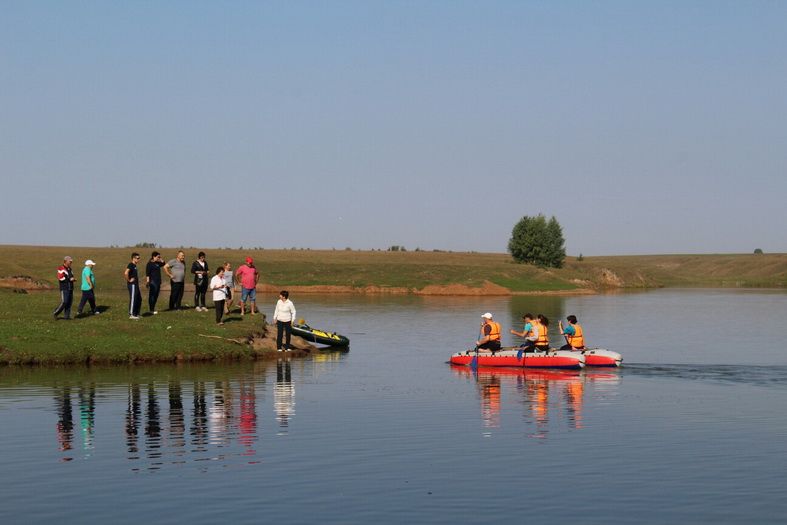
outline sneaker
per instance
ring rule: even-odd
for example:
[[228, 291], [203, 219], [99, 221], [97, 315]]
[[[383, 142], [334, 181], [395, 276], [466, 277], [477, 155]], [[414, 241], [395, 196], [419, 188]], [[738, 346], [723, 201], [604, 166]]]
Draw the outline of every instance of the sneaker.
[[279, 349], [278, 347], [277, 352], [282, 352], [283, 351], [280, 347]]
[[129, 318], [129, 319], [134, 320], [138, 320], [141, 318], [138, 316], [131, 315]]
[[157, 311], [153, 311], [152, 314], [154, 315], [158, 315], [159, 312]]
[[93, 312], [93, 315], [97, 315], [101, 313], [100, 311], [96, 310], [97, 311]]
[[292, 349], [288, 348], [284, 351], [289, 352], [291, 352], [291, 350]]

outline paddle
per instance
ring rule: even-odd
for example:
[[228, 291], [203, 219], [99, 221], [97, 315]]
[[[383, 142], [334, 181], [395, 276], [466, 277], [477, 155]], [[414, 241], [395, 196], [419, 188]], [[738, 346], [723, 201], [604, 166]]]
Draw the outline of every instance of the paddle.
[[[470, 363], [470, 367], [475, 370], [477, 369], [478, 361], [479, 349], [478, 344], [476, 344], [474, 349], [475, 353], [474, 357], [472, 358]], [[479, 333], [477, 339], [477, 341], [481, 339], [482, 335], [482, 333], [483, 323], [482, 325], [479, 329]]]

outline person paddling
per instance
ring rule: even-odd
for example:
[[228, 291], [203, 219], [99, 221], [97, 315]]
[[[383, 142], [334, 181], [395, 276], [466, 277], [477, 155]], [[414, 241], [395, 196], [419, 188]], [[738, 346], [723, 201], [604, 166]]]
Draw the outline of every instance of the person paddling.
[[570, 315], [566, 317], [569, 325], [564, 328], [562, 321], [558, 321], [558, 326], [562, 335], [566, 338], [566, 344], [559, 349], [564, 350], [584, 350], [585, 346], [583, 330], [582, 326], [578, 322], [576, 315]]
[[520, 346], [524, 352], [530, 352], [535, 351], [535, 343], [538, 337], [538, 332], [534, 328], [534, 317], [532, 313], [527, 313], [521, 318], [525, 323], [522, 332], [518, 332], [512, 329], [510, 331], [511, 334], [525, 338], [525, 343]]
[[493, 353], [501, 349], [501, 328], [499, 324], [493, 321], [493, 317], [491, 313], [487, 312], [482, 315], [481, 334], [481, 338], [476, 343], [476, 350], [488, 350]]
[[538, 314], [534, 323], [534, 330], [536, 333], [535, 347], [540, 351], [549, 352], [549, 345], [548, 329], [549, 321], [543, 314]]

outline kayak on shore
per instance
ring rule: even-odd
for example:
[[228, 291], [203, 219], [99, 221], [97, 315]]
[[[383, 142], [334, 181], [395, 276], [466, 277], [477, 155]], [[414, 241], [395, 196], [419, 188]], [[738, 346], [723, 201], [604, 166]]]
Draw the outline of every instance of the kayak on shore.
[[333, 332], [329, 332], [310, 327], [308, 324], [292, 324], [292, 334], [302, 338], [308, 341], [333, 347], [348, 347], [350, 342], [348, 338]]

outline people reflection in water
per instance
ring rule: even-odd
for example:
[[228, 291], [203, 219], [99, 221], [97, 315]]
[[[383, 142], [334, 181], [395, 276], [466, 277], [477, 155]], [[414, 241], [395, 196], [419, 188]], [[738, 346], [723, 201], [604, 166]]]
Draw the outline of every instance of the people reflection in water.
[[274, 408], [279, 428], [279, 435], [286, 434], [288, 429], [290, 420], [294, 414], [294, 387], [291, 377], [291, 364], [289, 360], [279, 360], [277, 363], [277, 376], [276, 383], [274, 387]]
[[531, 437], [546, 438], [550, 428], [550, 415], [556, 413], [563, 415], [572, 429], [583, 429], [583, 401], [585, 376], [577, 371], [502, 369], [486, 369], [473, 373], [466, 367], [458, 367], [454, 369], [460, 374], [473, 377], [479, 393], [482, 420], [485, 428], [498, 428], [502, 425], [501, 410], [503, 396], [509, 391], [514, 398], [521, 400], [526, 410], [524, 420], [526, 424], [535, 426], [535, 432], [529, 433]]
[[168, 384], [169, 410], [169, 445], [173, 448], [176, 455], [183, 455], [185, 452], [186, 439], [185, 441], [185, 425], [183, 404], [181, 386], [180, 382], [176, 380], [170, 380]]
[[203, 451], [207, 450], [206, 446], [208, 443], [208, 427], [207, 410], [205, 385], [203, 381], [194, 382], [192, 423], [191, 430], [191, 443], [196, 446], [196, 451]]
[[160, 411], [156, 391], [155, 384], [149, 383], [147, 386], [147, 404], [145, 430], [145, 439], [146, 451], [149, 458], [161, 458], [161, 439], [160, 441], [161, 434]]
[[138, 384], [130, 384], [128, 388], [128, 394], [126, 416], [125, 420], [126, 442], [129, 455], [129, 459], [138, 459], [138, 455], [139, 450], [138, 443], [138, 432], [141, 415], [140, 400], [140, 388]]
[[243, 455], [252, 456], [255, 454], [254, 445], [256, 441], [256, 424], [257, 422], [255, 382], [244, 379], [239, 382], [240, 408], [239, 431], [238, 441], [247, 448]]
[[229, 443], [234, 419], [233, 410], [233, 399], [232, 388], [230, 382], [226, 380], [224, 381], [216, 381], [214, 384], [214, 401], [210, 411], [209, 419], [210, 423], [210, 443], [223, 446]]
[[[72, 449], [73, 443], [73, 420], [71, 400], [71, 392], [69, 386], [64, 386], [55, 392], [55, 402], [58, 419], [56, 426], [57, 439], [60, 451], [68, 451]], [[69, 461], [74, 458], [68, 457], [63, 457], [61, 461]]]
[[479, 373], [477, 384], [479, 389], [481, 400], [481, 409], [482, 419], [485, 427], [490, 428], [500, 428], [501, 394], [501, 384], [500, 377], [493, 373], [485, 374]]
[[95, 399], [96, 395], [94, 382], [84, 386], [80, 386], [78, 395], [79, 399], [80, 421], [81, 425], [83, 449], [88, 456], [90, 454], [87, 452], [93, 448], [93, 444], [95, 417]]

